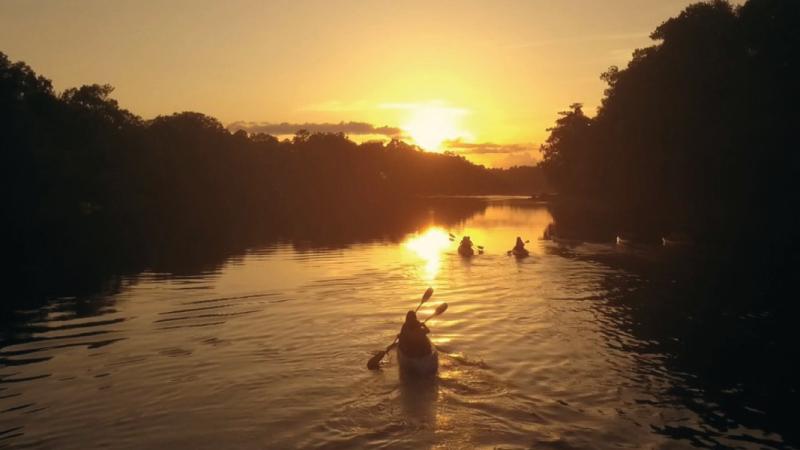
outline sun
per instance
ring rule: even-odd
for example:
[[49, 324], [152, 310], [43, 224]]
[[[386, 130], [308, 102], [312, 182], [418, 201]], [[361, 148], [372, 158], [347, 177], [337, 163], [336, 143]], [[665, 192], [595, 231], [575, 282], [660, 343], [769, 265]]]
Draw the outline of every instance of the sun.
[[402, 127], [409, 135], [415, 144], [426, 150], [436, 152], [442, 151], [442, 145], [445, 141], [458, 139], [468, 134], [459, 128], [460, 117], [464, 114], [464, 110], [437, 105], [420, 105], [413, 109], [408, 120]]

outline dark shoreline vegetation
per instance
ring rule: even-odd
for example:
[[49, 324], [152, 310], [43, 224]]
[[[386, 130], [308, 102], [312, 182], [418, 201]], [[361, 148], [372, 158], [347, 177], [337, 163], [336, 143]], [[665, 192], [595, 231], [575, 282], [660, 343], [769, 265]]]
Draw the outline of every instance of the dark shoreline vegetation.
[[794, 185], [800, 172], [800, 154], [797, 150], [798, 103], [800, 92], [800, 2], [780, 0], [749, 0], [739, 7], [720, 0], [689, 5], [680, 15], [665, 21], [650, 35], [656, 44], [635, 51], [626, 68], [612, 67], [601, 76], [608, 85], [595, 117], [586, 116], [578, 102], [561, 114], [542, 148], [542, 168], [561, 199], [550, 208], [556, 220], [554, 234], [563, 238], [606, 239], [620, 233], [633, 241], [657, 243], [665, 236], [683, 236], [708, 256], [691, 264], [695, 283], [716, 288], [717, 298], [697, 299], [709, 305], [724, 301], [744, 301], [742, 308], [775, 306], [796, 311], [792, 283], [798, 263], [800, 221], [794, 207]]
[[561, 114], [542, 148], [542, 167], [556, 190], [561, 194], [563, 209], [576, 209], [585, 215], [613, 215], [619, 231], [660, 236], [675, 232], [707, 241], [750, 243], [765, 240], [782, 244], [796, 243], [798, 221], [789, 204], [796, 176], [800, 173], [800, 153], [796, 152], [797, 106], [800, 90], [800, 3], [782, 0], [750, 0], [738, 8], [720, 0], [690, 5], [678, 16], [663, 22], [650, 36], [657, 44], [634, 51], [627, 68], [612, 67], [600, 76], [608, 85], [595, 117], [586, 117], [579, 102]]

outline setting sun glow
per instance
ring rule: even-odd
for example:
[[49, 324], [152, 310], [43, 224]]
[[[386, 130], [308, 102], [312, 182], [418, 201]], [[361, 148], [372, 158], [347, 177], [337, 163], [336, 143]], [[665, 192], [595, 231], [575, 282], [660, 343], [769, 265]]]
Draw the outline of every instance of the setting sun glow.
[[410, 136], [415, 144], [426, 150], [436, 152], [443, 151], [442, 144], [446, 141], [467, 137], [471, 134], [461, 130], [459, 124], [460, 118], [467, 112], [461, 109], [451, 108], [438, 105], [425, 105], [414, 108], [411, 112], [409, 119], [402, 127]]

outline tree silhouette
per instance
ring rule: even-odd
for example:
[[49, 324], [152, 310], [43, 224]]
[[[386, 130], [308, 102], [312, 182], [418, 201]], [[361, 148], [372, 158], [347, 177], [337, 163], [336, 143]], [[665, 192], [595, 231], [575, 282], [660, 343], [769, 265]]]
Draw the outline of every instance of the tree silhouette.
[[258, 234], [293, 233], [301, 229], [326, 230], [317, 224], [347, 224], [354, 229], [367, 223], [384, 223], [382, 217], [397, 217], [397, 210], [410, 214], [409, 204], [416, 197], [434, 194], [531, 193], [546, 189], [540, 169], [491, 170], [455, 155], [428, 153], [401, 141], [355, 143], [341, 133], [312, 133], [299, 129], [293, 138], [284, 140], [265, 134], [229, 133], [218, 120], [197, 112], [183, 112], [144, 120], [121, 107], [112, 96], [112, 86], [95, 84], [54, 92], [51, 82], [21, 62], [12, 62], [0, 52], [0, 142], [3, 154], [3, 182], [8, 218], [3, 224], [7, 236], [14, 236], [9, 253], [19, 260], [20, 279], [51, 263], [63, 269], [79, 256], [83, 261], [117, 259], [121, 265], [156, 259], [161, 247], [174, 247], [174, 242], [201, 242], [212, 248], [224, 247], [221, 241], [260, 240]]
[[588, 119], [576, 104], [559, 118], [542, 150], [544, 158], [542, 166], [552, 183], [565, 195], [605, 206], [613, 215], [648, 221], [654, 232], [686, 231], [708, 240], [738, 239], [755, 234], [784, 239], [796, 235], [797, 221], [784, 204], [800, 166], [794, 142], [798, 114], [794, 105], [798, 97], [800, 33], [800, 5], [796, 2], [781, 0], [750, 0], [740, 7], [719, 0], [691, 5], [659, 26], [650, 37], [658, 42], [649, 47], [636, 50], [626, 68], [611, 67], [601, 77], [608, 85], [596, 115]]

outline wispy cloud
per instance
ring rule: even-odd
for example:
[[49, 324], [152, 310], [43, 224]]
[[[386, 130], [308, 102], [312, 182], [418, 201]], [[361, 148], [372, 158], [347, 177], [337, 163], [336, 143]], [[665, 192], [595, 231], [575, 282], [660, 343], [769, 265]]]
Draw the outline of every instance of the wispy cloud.
[[364, 122], [316, 123], [292, 123], [246, 122], [240, 121], [229, 124], [227, 128], [232, 131], [243, 130], [249, 133], [263, 133], [275, 135], [288, 135], [296, 133], [299, 130], [306, 130], [312, 132], [344, 133], [350, 135], [381, 135], [393, 138], [399, 138], [403, 136], [403, 130], [397, 127], [383, 126], [376, 126], [372, 124]]
[[532, 144], [501, 144], [488, 142], [480, 143], [476, 143], [464, 142], [460, 140], [451, 140], [443, 142], [443, 147], [447, 150], [466, 156], [468, 158], [474, 158], [491, 167], [507, 168], [514, 166], [533, 166], [537, 164], [540, 159], [538, 151], [538, 145]]
[[507, 155], [502, 159], [494, 164], [495, 167], [501, 167], [524, 166], [535, 166], [540, 162], [540, 158], [534, 156], [530, 153], [520, 153], [518, 154], [511, 154]]
[[482, 143], [467, 143], [460, 140], [450, 140], [444, 142], [443, 146], [448, 150], [456, 151], [462, 154], [482, 155], [491, 154], [514, 154], [527, 153], [536, 150], [537, 147], [531, 144], [500, 144], [488, 142]]

